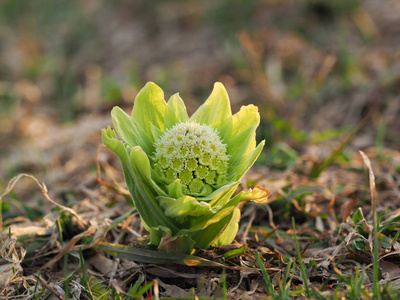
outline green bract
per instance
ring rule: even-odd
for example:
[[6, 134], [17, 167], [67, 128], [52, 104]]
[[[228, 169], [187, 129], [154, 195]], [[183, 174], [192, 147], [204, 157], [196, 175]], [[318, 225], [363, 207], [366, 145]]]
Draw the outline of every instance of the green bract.
[[245, 201], [266, 202], [269, 191], [257, 188], [232, 196], [246, 171], [252, 166], [262, 150], [264, 141], [256, 146], [255, 131], [259, 123], [259, 115], [256, 105], [243, 106], [237, 114], [232, 115], [228, 96], [222, 83], [216, 83], [211, 94], [205, 103], [189, 118], [184, 103], [177, 93], [166, 103], [164, 99], [164, 92], [155, 84], [150, 82], [137, 94], [131, 116], [116, 106], [111, 113], [115, 129], [122, 141], [118, 140], [113, 129], [109, 128], [101, 130], [104, 144], [118, 155], [122, 165], [128, 188], [132, 196], [133, 204], [137, 209], [145, 226], [150, 231], [150, 243], [165, 251], [188, 253], [192, 252], [194, 245], [206, 250], [211, 245], [229, 245], [237, 234], [240, 216], [239, 203]]

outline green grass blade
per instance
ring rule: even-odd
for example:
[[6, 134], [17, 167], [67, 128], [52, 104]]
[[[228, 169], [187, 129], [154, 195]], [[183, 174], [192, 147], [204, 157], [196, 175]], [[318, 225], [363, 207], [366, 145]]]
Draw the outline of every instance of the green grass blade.
[[84, 264], [83, 253], [82, 255], [82, 251], [80, 248], [79, 254], [80, 260], [80, 264], [82, 272], [81, 284], [87, 287], [87, 291], [89, 296], [91, 300], [94, 300], [94, 296], [93, 296], [87, 276]]
[[141, 277], [139, 277], [138, 280], [136, 280], [134, 284], [129, 288], [128, 294], [132, 296], [133, 298], [134, 294], [135, 296], [139, 288], [143, 281], [143, 278]]
[[135, 207], [131, 209], [122, 215], [111, 222], [109, 230], [110, 230], [122, 222], [135, 211], [136, 211], [136, 209]]
[[134, 298], [139, 298], [146, 292], [154, 285], [154, 282], [152, 281], [148, 283], [141, 288], [133, 297]]
[[223, 300], [226, 300], [227, 298], [227, 287], [226, 276], [226, 272], [224, 268], [222, 275], [222, 288]]
[[267, 285], [266, 287], [266, 291], [267, 295], [275, 296], [275, 291], [271, 281], [265, 267], [261, 258], [257, 250], [255, 253], [255, 257], [258, 265], [259, 265], [261, 272]]
[[300, 248], [296, 233], [295, 226], [295, 222], [293, 217], [292, 221], [293, 231], [296, 248], [297, 255], [298, 257], [301, 274], [302, 275], [305, 288], [307, 296], [308, 297], [310, 298], [311, 296], [310, 288], [309, 287], [308, 278], [306, 274], [304, 263], [302, 260]]

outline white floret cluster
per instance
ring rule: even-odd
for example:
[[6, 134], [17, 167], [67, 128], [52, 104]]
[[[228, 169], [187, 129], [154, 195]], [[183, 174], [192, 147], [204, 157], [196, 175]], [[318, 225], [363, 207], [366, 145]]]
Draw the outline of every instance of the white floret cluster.
[[182, 189], [185, 194], [208, 194], [220, 186], [226, 183], [226, 176], [228, 165], [228, 157], [226, 153], [226, 145], [223, 144], [216, 130], [207, 125], [202, 125], [195, 122], [180, 123], [165, 131], [163, 135], [155, 144], [155, 157], [154, 170], [165, 182], [170, 183], [179, 178], [182, 185]]

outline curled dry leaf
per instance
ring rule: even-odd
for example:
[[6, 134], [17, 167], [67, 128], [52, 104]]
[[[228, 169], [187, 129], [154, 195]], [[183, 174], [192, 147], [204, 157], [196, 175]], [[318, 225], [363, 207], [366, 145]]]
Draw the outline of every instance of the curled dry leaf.
[[2, 290], [1, 294], [6, 291], [10, 284], [11, 284], [15, 281], [18, 281], [18, 278], [22, 277], [23, 268], [22, 268], [21, 264], [25, 256], [26, 252], [23, 248], [20, 248], [19, 254], [16, 248], [16, 237], [12, 237], [6, 239], [3, 244], [0, 253], [1, 257], [0, 262], [0, 287]]

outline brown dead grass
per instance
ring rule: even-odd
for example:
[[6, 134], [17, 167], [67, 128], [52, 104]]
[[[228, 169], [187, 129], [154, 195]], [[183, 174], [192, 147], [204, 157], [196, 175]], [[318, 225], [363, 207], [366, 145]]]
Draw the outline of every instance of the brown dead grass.
[[[354, 153], [350, 164], [330, 166], [317, 180], [311, 182], [305, 174], [312, 157], [303, 157], [295, 167], [282, 174], [258, 166], [246, 176], [246, 180], [268, 187], [271, 191], [271, 203], [263, 207], [251, 203], [244, 208], [240, 229], [235, 243], [229, 246], [197, 252], [198, 256], [226, 265], [227, 287], [228, 297], [233, 299], [242, 295], [254, 299], [265, 298], [265, 283], [255, 262], [254, 250], [261, 254], [273, 283], [276, 287], [282, 278], [287, 259], [295, 256], [294, 241], [288, 237], [294, 234], [290, 224], [292, 216], [296, 221], [296, 231], [299, 238], [304, 263], [315, 262], [309, 276], [309, 282], [312, 289], [322, 289], [323, 296], [332, 296], [334, 287], [339, 283], [338, 273], [344, 276], [353, 274], [356, 267], [365, 266], [367, 273], [372, 269], [372, 229], [369, 188], [366, 182], [362, 158]], [[22, 218], [6, 220], [3, 225], [2, 269], [1, 273], [2, 295], [16, 295], [16, 287], [26, 295], [32, 294], [32, 288], [27, 288], [27, 284], [45, 286], [49, 289], [62, 286], [64, 265], [62, 257], [70, 251], [84, 251], [85, 269], [88, 275], [96, 277], [106, 286], [112, 286], [123, 291], [139, 277], [146, 282], [157, 281], [159, 297], [187, 297], [191, 292], [206, 297], [221, 296], [221, 267], [193, 267], [182, 265], [167, 265], [147, 264], [111, 257], [103, 252], [90, 250], [100, 242], [144, 247], [142, 241], [146, 233], [136, 212], [114, 227], [110, 228], [111, 220], [120, 216], [130, 209], [125, 198], [127, 194], [121, 181], [117, 184], [111, 174], [119, 174], [113, 166], [116, 161], [107, 150], [102, 149], [101, 155], [111, 156], [99, 162], [102, 181], [93, 180], [79, 189], [70, 201], [70, 207], [65, 207], [49, 197], [45, 186], [31, 175], [20, 175], [12, 181], [2, 197], [5, 202], [12, 187], [16, 188], [23, 177], [33, 180], [51, 205], [60, 208], [49, 213], [40, 222], [32, 222]], [[383, 215], [383, 220], [389, 220], [400, 216], [399, 177], [394, 168], [393, 161], [400, 158], [400, 152], [386, 150], [382, 154], [370, 149], [367, 154], [371, 160], [376, 176], [377, 200], [377, 212]], [[393, 240], [390, 248], [380, 247], [379, 252], [380, 259], [379, 266], [382, 272], [381, 285], [391, 280], [394, 285], [400, 274], [400, 269], [396, 262], [400, 249], [400, 244]], [[61, 244], [57, 224], [62, 215], [70, 215], [74, 230]], [[360, 234], [350, 217], [357, 209], [361, 208], [366, 220], [363, 226], [366, 234]], [[42, 235], [43, 245], [27, 257], [25, 249]], [[244, 245], [246, 249], [244, 254], [225, 260], [222, 254], [234, 249], [238, 249]], [[293, 271], [292, 290], [302, 284], [303, 280], [297, 268]], [[291, 198], [292, 191], [309, 186], [309, 193], [304, 197]], [[67, 266], [68, 273], [79, 269], [79, 263], [71, 259]], [[365, 251], [356, 251], [353, 246], [354, 241], [365, 241]], [[372, 284], [368, 276], [364, 285], [368, 288]], [[392, 163], [382, 159], [382, 155], [392, 158]], [[16, 238], [25, 236], [24, 241], [17, 243]], [[90, 242], [83, 242], [83, 237], [90, 238]], [[10, 230], [12, 238], [7, 238]], [[36, 278], [40, 269], [40, 279]], [[76, 274], [74, 282], [79, 282]], [[137, 274], [126, 281], [133, 273]], [[289, 203], [290, 209], [284, 208]]]

